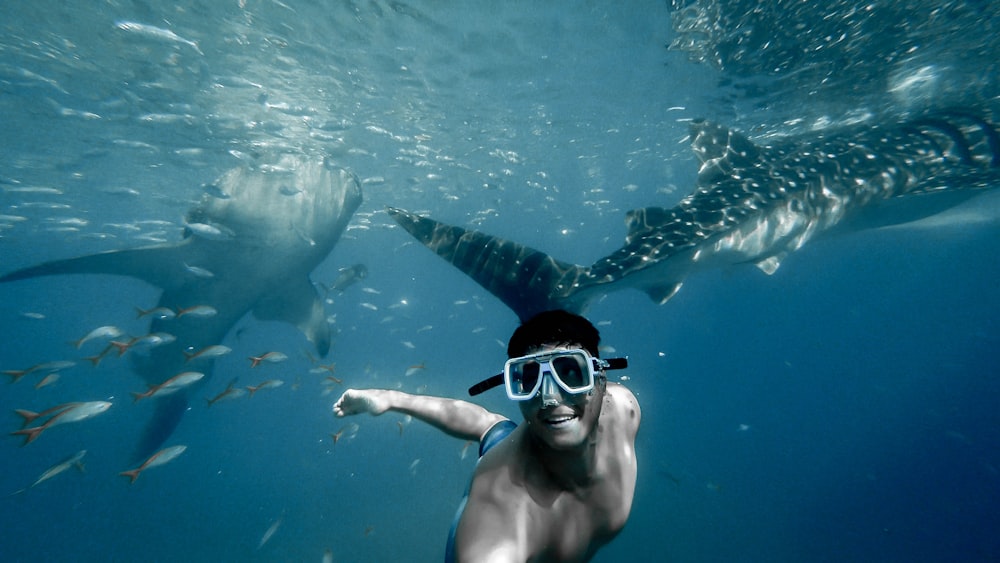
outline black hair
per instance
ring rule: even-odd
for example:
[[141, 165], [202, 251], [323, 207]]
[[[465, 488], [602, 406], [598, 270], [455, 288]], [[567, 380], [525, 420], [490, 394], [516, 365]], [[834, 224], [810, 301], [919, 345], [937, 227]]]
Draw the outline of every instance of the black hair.
[[540, 313], [523, 322], [513, 333], [508, 344], [507, 353], [509, 358], [519, 357], [529, 354], [532, 349], [548, 344], [579, 344], [594, 357], [599, 357], [598, 347], [600, 339], [599, 332], [587, 318], [559, 309]]

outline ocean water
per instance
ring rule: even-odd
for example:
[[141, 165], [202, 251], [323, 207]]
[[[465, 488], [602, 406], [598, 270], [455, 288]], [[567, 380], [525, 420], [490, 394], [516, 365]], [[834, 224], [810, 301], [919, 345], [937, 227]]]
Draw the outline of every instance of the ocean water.
[[[13, 409], [43, 410], [68, 401], [110, 400], [112, 408], [93, 419], [52, 427], [31, 444], [9, 435], [0, 446], [0, 560], [14, 561], [320, 561], [328, 549], [335, 561], [440, 561], [448, 527], [474, 465], [474, 448], [397, 415], [336, 419], [330, 407], [345, 387], [386, 387], [456, 397], [501, 366], [516, 316], [494, 297], [396, 228], [384, 208], [395, 206], [528, 244], [565, 261], [588, 264], [622, 246], [626, 210], [675, 204], [693, 188], [698, 166], [688, 146], [687, 121], [708, 117], [763, 141], [844, 123], [895, 118], [938, 107], [996, 104], [997, 14], [991, 3], [899, 3], [864, 19], [851, 3], [837, 1], [811, 13], [804, 4], [773, 2], [757, 12], [740, 2], [526, 2], [452, 4], [434, 1], [321, 3], [236, 0], [225, 2], [7, 3], [0, 8], [0, 274], [55, 259], [182, 240], [185, 215], [225, 171], [287, 153], [324, 156], [359, 176], [365, 199], [345, 234], [311, 279], [329, 286], [344, 267], [363, 262], [370, 274], [325, 303], [334, 343], [325, 359], [289, 324], [243, 318], [223, 342], [234, 351], [220, 358], [166, 445], [186, 445], [183, 455], [128, 482], [135, 442], [153, 410], [152, 400], [133, 402], [129, 393], [145, 389], [127, 357], [108, 356], [96, 368], [82, 358], [100, 352], [100, 343], [71, 344], [98, 326], [115, 325], [136, 336], [149, 329], [135, 309], [155, 306], [159, 290], [136, 279], [102, 275], [53, 276], [0, 284], [0, 371], [66, 360], [56, 382], [39, 387], [41, 372], [1, 384], [0, 421], [12, 433], [23, 421]], [[985, 561], [1000, 558], [1000, 417], [998, 407], [1000, 198], [987, 192], [934, 222], [812, 241], [768, 277], [750, 265], [698, 274], [662, 307], [635, 290], [610, 293], [586, 313], [600, 327], [608, 354], [629, 356], [628, 384], [642, 404], [637, 493], [629, 524], [595, 561]], [[279, 378], [284, 385], [206, 407], [230, 383], [254, 385]], [[82, 449], [85, 464], [31, 487], [44, 471]], [[519, 410], [494, 391], [479, 402], [517, 420]], [[287, 361], [251, 368], [248, 357], [270, 351], [285, 352]], [[843, 38], [828, 28], [844, 22]]]

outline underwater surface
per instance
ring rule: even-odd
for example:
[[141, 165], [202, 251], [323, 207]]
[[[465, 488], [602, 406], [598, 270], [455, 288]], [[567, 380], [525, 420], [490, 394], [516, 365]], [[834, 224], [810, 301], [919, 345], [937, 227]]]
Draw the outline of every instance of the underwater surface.
[[[278, 249], [290, 239], [323, 250], [309, 276], [318, 287], [331, 340], [326, 355], [296, 327], [262, 311], [235, 318], [197, 380], [179, 394], [190, 399], [161, 448], [174, 448], [132, 480], [118, 474], [140, 467], [136, 446], [163, 397], [134, 398], [164, 336], [118, 347], [108, 343], [213, 318], [215, 302], [177, 304], [157, 313], [161, 289], [129, 275], [50, 275], [0, 284], [0, 419], [7, 434], [21, 430], [25, 415], [73, 402], [97, 402], [84, 420], [53, 423], [28, 444], [24, 434], [5, 435], [0, 448], [0, 557], [5, 561], [364, 561], [440, 561], [448, 528], [475, 463], [475, 448], [400, 416], [334, 418], [330, 406], [347, 387], [385, 387], [462, 398], [469, 386], [500, 370], [517, 316], [494, 296], [411, 238], [384, 211], [390, 205], [530, 245], [568, 263], [589, 264], [623, 246], [628, 210], [676, 205], [695, 185], [699, 163], [690, 149], [689, 122], [705, 118], [742, 132], [759, 145], [790, 136], [907, 119], [943, 108], [969, 108], [999, 116], [1000, 7], [988, 2], [827, 3], [690, 1], [449, 3], [433, 1], [284, 2], [261, 0], [157, 3], [109, 0], [85, 6], [49, 1], [4, 3], [0, 10], [0, 275], [53, 260], [197, 239], [239, 243], [257, 236]], [[629, 370], [608, 374], [632, 388], [643, 408], [636, 497], [627, 527], [594, 561], [982, 561], [1000, 558], [1000, 388], [999, 199], [993, 184], [972, 200], [917, 223], [818, 238], [786, 257], [772, 276], [749, 264], [698, 272], [663, 306], [637, 290], [608, 292], [585, 312], [603, 333], [604, 356], [629, 356]], [[286, 154], [356, 176], [363, 198], [339, 239], [300, 228], [282, 202], [305, 196], [300, 185], [274, 180], [279, 193], [242, 232], [221, 232], [188, 211], [229, 199], [224, 174], [236, 168], [279, 179]], [[220, 301], [264, 287], [251, 281], [264, 271], [280, 282], [260, 291], [276, 299], [301, 289], [283, 277], [293, 256], [267, 252], [242, 266]], [[171, 275], [219, 279], [236, 257], [220, 252]], [[519, 410], [497, 389], [475, 400], [517, 421]], [[357, 263], [368, 273], [340, 286], [338, 277]]]

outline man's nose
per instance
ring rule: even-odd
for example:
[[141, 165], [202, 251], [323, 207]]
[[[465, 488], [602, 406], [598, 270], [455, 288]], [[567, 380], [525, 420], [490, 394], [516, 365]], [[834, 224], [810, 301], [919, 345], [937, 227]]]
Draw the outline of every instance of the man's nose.
[[561, 394], [558, 384], [555, 382], [554, 377], [547, 369], [542, 375], [541, 394], [543, 406], [558, 403], [561, 399]]

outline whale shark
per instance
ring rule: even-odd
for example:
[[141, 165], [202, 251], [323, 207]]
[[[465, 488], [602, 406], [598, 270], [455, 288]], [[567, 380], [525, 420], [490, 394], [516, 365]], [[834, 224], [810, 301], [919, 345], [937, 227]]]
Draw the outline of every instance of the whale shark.
[[[223, 174], [186, 217], [184, 235], [180, 242], [113, 251], [43, 263], [0, 276], [0, 283], [46, 276], [73, 274], [109, 274], [135, 277], [162, 289], [156, 311], [172, 311], [167, 315], [150, 315], [150, 334], [166, 333], [176, 338], [149, 349], [146, 354], [132, 354], [134, 370], [150, 385], [157, 385], [183, 371], [197, 370], [209, 377], [214, 359], [209, 355], [187, 359], [199, 351], [220, 344], [238, 321], [250, 311], [256, 319], [283, 321], [298, 327], [323, 357], [329, 352], [331, 338], [322, 299], [308, 276], [331, 252], [363, 198], [357, 177], [324, 158], [284, 155], [274, 164], [238, 167]], [[134, 456], [143, 460], [158, 449], [177, 427], [188, 404], [190, 389], [159, 398], [152, 417], [142, 432]], [[172, 313], [187, 310], [193, 314]]]
[[412, 236], [481, 285], [524, 320], [543, 310], [560, 308], [579, 313], [606, 293], [628, 287], [643, 291], [657, 304], [667, 303], [692, 273], [710, 268], [749, 263], [772, 275], [787, 256], [818, 236], [906, 224], [939, 214], [1000, 184], [1000, 134], [989, 114], [951, 110], [885, 125], [863, 125], [781, 139], [765, 145], [754, 144], [747, 136], [716, 123], [700, 120], [690, 122], [691, 147], [700, 165], [694, 190], [673, 207], [648, 207], [627, 212], [624, 246], [586, 266], [564, 262], [525, 245], [394, 208], [388, 209], [390, 216]]

